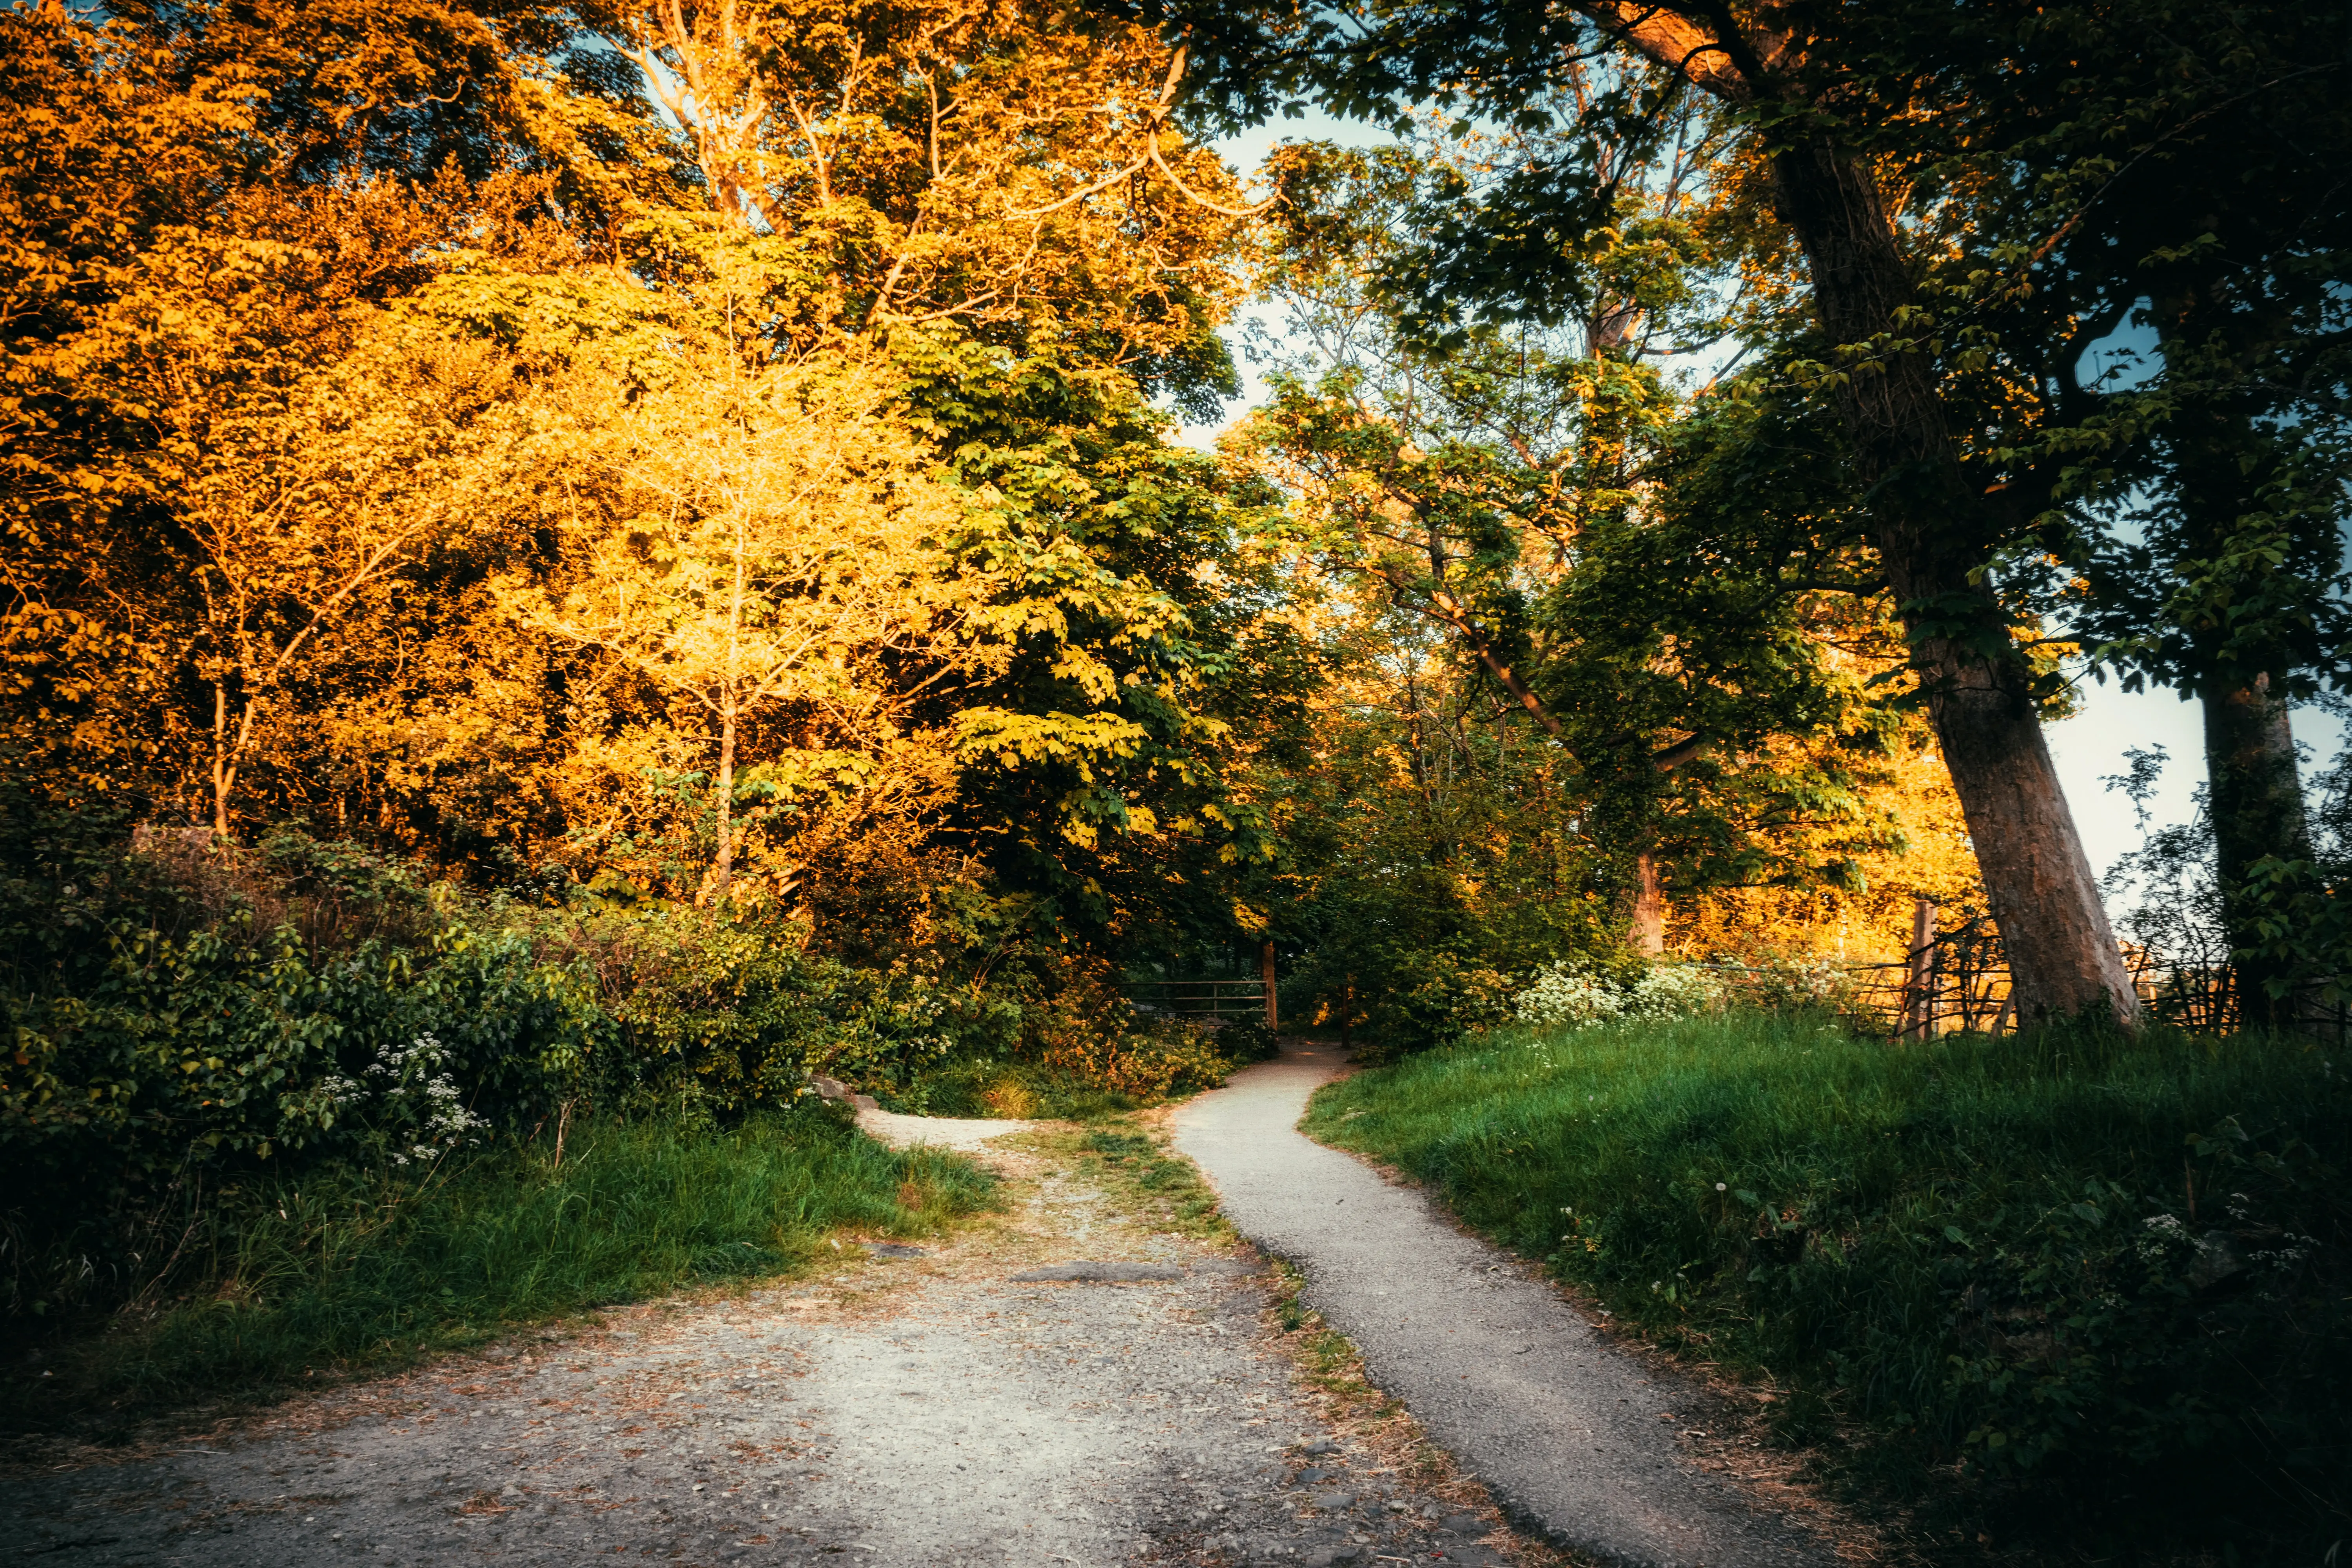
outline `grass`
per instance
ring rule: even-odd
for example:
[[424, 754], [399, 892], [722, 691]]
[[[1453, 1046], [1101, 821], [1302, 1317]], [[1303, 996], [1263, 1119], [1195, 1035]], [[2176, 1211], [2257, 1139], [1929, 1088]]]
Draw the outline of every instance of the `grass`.
[[1213, 1191], [1190, 1162], [1177, 1155], [1131, 1117], [1117, 1115], [1087, 1129], [1043, 1133], [1038, 1143], [1041, 1152], [1069, 1161], [1076, 1175], [1102, 1191], [1123, 1214], [1155, 1229], [1219, 1245], [1232, 1245], [1239, 1237], [1223, 1216]]
[[1034, 1063], [966, 1059], [947, 1062], [917, 1078], [907, 1089], [879, 1095], [884, 1108], [908, 1114], [946, 1117], [1026, 1119], [1097, 1122], [1118, 1118], [1152, 1103], [1151, 1097], [1131, 1095], [1076, 1073]]
[[828, 1238], [844, 1229], [877, 1237], [921, 1235], [992, 1201], [993, 1177], [968, 1159], [925, 1150], [893, 1152], [858, 1134], [836, 1113], [811, 1109], [720, 1130], [659, 1121], [572, 1128], [559, 1163], [551, 1142], [503, 1147], [417, 1180], [339, 1168], [247, 1189], [232, 1211], [215, 1216], [211, 1249], [184, 1264], [172, 1295], [47, 1341], [36, 1366], [17, 1346], [1, 1414], [16, 1428], [118, 1428], [140, 1415], [226, 1394], [259, 1395], [311, 1379], [383, 1369], [425, 1354], [478, 1344], [509, 1329], [667, 1292], [792, 1274], [833, 1253]]
[[2352, 1088], [2323, 1050], [2264, 1038], [2209, 1042], [2156, 1030], [2135, 1041], [2087, 1029], [1892, 1046], [1802, 1015], [1747, 1014], [1548, 1034], [1509, 1032], [1344, 1079], [1317, 1095], [1307, 1127], [1320, 1139], [1393, 1164], [1433, 1184], [1465, 1219], [1592, 1292], [1601, 1309], [1725, 1365], [1771, 1375], [1780, 1428], [1791, 1442], [1860, 1436], [1840, 1462], [1845, 1474], [1921, 1499], [2125, 1542], [2189, 1532], [2326, 1551], [2352, 1503], [2352, 1222], [2341, 1171], [2352, 1151]]

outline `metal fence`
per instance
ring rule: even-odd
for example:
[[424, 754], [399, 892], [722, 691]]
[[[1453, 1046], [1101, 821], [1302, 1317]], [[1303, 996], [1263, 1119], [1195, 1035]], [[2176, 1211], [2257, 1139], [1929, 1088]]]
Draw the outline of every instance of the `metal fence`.
[[1196, 979], [1131, 983], [1128, 993], [1139, 1009], [1160, 1016], [1209, 1020], [1215, 1022], [1263, 1020], [1266, 1014], [1265, 987], [1259, 979], [1235, 980]]

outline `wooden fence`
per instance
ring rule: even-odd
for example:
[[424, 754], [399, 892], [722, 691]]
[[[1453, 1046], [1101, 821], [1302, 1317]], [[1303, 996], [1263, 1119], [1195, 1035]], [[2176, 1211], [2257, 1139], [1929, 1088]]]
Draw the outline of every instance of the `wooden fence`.
[[[2016, 1026], [2009, 970], [1998, 933], [1981, 914], [1965, 913], [1950, 929], [1941, 929], [1936, 906], [1923, 901], [1916, 908], [1909, 958], [1886, 963], [1839, 965], [1851, 990], [1846, 1001], [1854, 1013], [1880, 1019], [1893, 1037], [1909, 1039], [1972, 1029], [1998, 1034]], [[2125, 943], [2122, 952], [2142, 1005], [2152, 1016], [2200, 1033], [2221, 1034], [2239, 1027], [2239, 1012], [2225, 953], [2197, 953], [2173, 959], [2140, 943]], [[2305, 1016], [2308, 1032], [2339, 1041], [2352, 1036], [2352, 1007], [2341, 1003], [2314, 1006]]]

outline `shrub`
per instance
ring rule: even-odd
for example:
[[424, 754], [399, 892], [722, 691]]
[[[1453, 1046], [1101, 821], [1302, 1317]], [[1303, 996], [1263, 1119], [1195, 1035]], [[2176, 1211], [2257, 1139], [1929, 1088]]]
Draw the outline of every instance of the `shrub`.
[[1070, 1034], [1049, 1046], [1040, 1058], [1040, 1065], [1146, 1103], [1219, 1086], [1235, 1065], [1220, 1052], [1214, 1032], [1196, 1024], [1163, 1019], [1134, 1026], [1120, 1034]]
[[451, 926], [423, 953], [388, 947], [372, 936], [347, 953], [306, 953], [290, 925], [258, 934], [236, 918], [175, 941], [121, 918], [108, 923], [103, 961], [79, 965], [72, 990], [11, 987], [0, 996], [15, 1050], [0, 1072], [0, 1159], [8, 1173], [7, 1224], [14, 1237], [6, 1288], [11, 1311], [101, 1300], [133, 1289], [155, 1262], [144, 1237], [183, 1192], [217, 1185], [229, 1174], [296, 1159], [381, 1159], [398, 1150], [528, 1123], [554, 1110], [610, 1033], [576, 975], [540, 964], [518, 937]]
[[1279, 1046], [1276, 1033], [1260, 1019], [1252, 1018], [1226, 1023], [1216, 1031], [1214, 1042], [1219, 1054], [1236, 1065], [1268, 1060], [1279, 1053]]
[[1511, 982], [1503, 973], [1444, 950], [1395, 953], [1387, 985], [1370, 1008], [1368, 1022], [1371, 1043], [1358, 1053], [1360, 1061], [1381, 1061], [1451, 1045], [1510, 1019]]
[[1662, 1019], [1695, 1016], [1712, 1011], [1721, 1005], [1724, 987], [1713, 973], [1700, 966], [1685, 964], [1653, 964], [1644, 969], [1627, 989], [1624, 1010], [1626, 1016]]
[[1539, 969], [1528, 987], [1514, 996], [1513, 1012], [1517, 1022], [1534, 1027], [1580, 1028], [1616, 1017], [1626, 1010], [1625, 990], [1599, 974], [1585, 961], [1570, 960]]
[[1654, 964], [1640, 968], [1629, 981], [1612, 977], [1583, 960], [1570, 960], [1538, 969], [1529, 985], [1512, 998], [1512, 1013], [1518, 1023], [1534, 1027], [1579, 1028], [1622, 1017], [1673, 1018], [1700, 1015], [1721, 1005], [1725, 986], [1711, 972], [1693, 964]]

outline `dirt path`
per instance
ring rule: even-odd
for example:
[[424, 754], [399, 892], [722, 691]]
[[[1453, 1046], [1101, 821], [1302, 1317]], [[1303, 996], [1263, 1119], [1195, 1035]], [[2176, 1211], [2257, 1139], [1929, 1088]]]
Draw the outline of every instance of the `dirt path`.
[[1295, 1130], [1310, 1093], [1341, 1070], [1336, 1052], [1295, 1047], [1179, 1110], [1175, 1143], [1210, 1175], [1230, 1220], [1255, 1241], [1301, 1267], [1308, 1279], [1305, 1299], [1359, 1346], [1372, 1381], [1404, 1402], [1433, 1439], [1477, 1474], [1517, 1521], [1559, 1542], [1612, 1562], [1644, 1564], [1798, 1565], [1832, 1562], [1831, 1549], [1719, 1469], [1703, 1468], [1686, 1440], [1706, 1436], [1704, 1393], [1671, 1381], [1599, 1335], [1553, 1289], [1512, 1258], [1463, 1233], [1414, 1190], [1391, 1184], [1360, 1161], [1315, 1143]]
[[[1165, 1216], [1114, 1189], [1053, 1130], [1006, 1137], [999, 1125], [930, 1130], [940, 1140], [980, 1146], [1008, 1174], [1010, 1209], [919, 1257], [855, 1258], [827, 1278], [736, 1296], [614, 1310], [600, 1326], [562, 1338], [525, 1336], [488, 1353], [279, 1407], [264, 1419], [123, 1455], [54, 1455], [0, 1479], [0, 1559], [51, 1565], [569, 1563], [646, 1557], [677, 1564], [843, 1563], [878, 1565], [1498, 1563], [1478, 1542], [1496, 1522], [1401, 1472], [1392, 1458], [1328, 1425], [1266, 1321], [1271, 1279], [1256, 1259], [1175, 1234]], [[1017, 1280], [1013, 1276], [1071, 1260], [1118, 1260], [1166, 1278], [1126, 1283]]]

